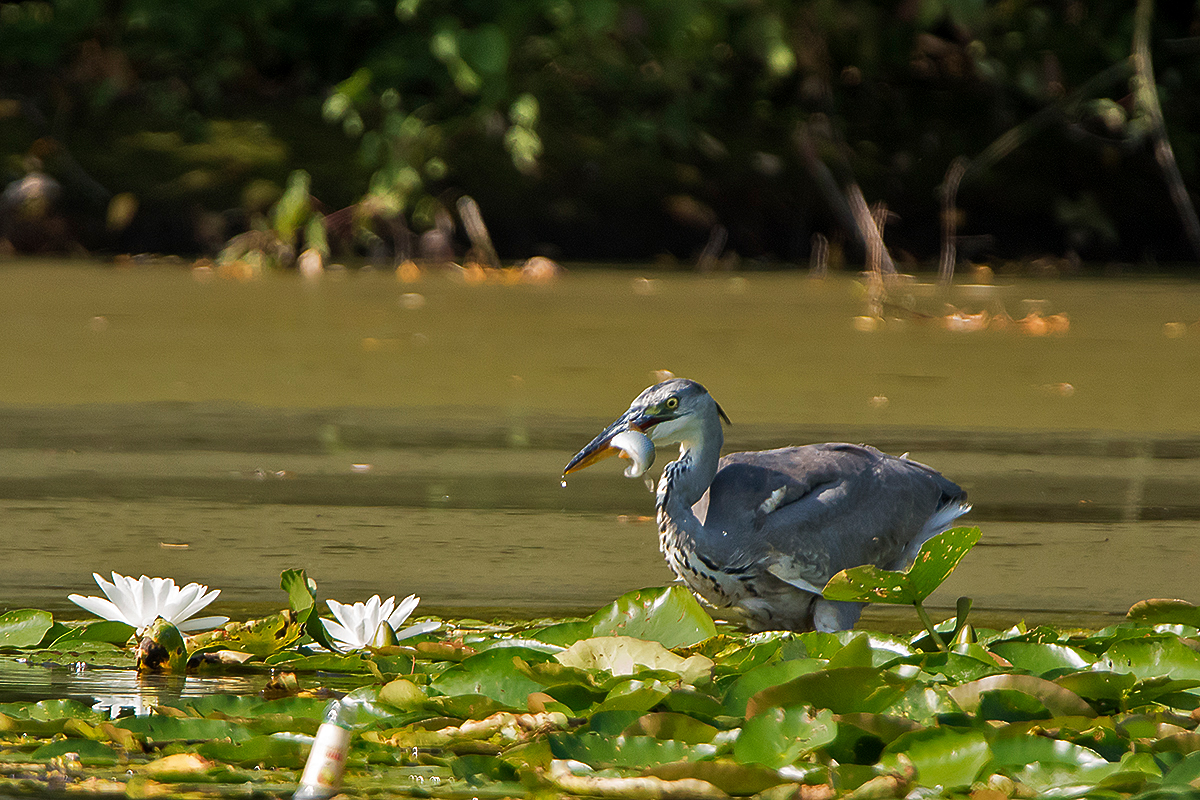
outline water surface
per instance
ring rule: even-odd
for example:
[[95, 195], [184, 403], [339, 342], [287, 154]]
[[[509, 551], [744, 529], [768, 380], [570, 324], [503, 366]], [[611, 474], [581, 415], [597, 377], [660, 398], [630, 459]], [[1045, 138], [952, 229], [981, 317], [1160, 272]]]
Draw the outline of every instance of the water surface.
[[[994, 297], [952, 296], [962, 306], [1003, 304], [1015, 318], [1034, 306], [1071, 316], [1066, 336], [1034, 337], [1011, 331], [952, 333], [940, 326], [941, 300], [914, 295], [915, 313], [871, 333], [854, 329], [854, 317], [863, 313], [861, 288], [849, 277], [814, 283], [797, 274], [693, 275], [578, 269], [549, 286], [466, 285], [441, 275], [408, 285], [378, 271], [306, 283], [291, 275], [254, 282], [197, 281], [188, 270], [24, 263], [0, 267], [0, 551], [0, 610], [33, 605], [74, 616], [67, 593], [96, 593], [91, 572], [166, 575], [223, 589], [216, 608], [239, 617], [282, 606], [279, 571], [303, 566], [318, 582], [321, 595], [346, 601], [417, 592], [428, 612], [526, 617], [588, 611], [629, 589], [670, 581], [651, 521], [652, 495], [608, 461], [558, 486], [562, 465], [662, 369], [705, 382], [732, 418], [727, 451], [831, 440], [865, 442], [930, 463], [969, 490], [985, 537], [932, 601], [947, 609], [961, 593], [975, 597], [976, 613], [1003, 622], [1024, 619], [1103, 624], [1143, 597], [1168, 596], [1199, 602], [1200, 424], [1200, 286], [1176, 281], [1025, 282], [1004, 287]], [[867, 620], [905, 627], [916, 622], [902, 609], [873, 611]]]

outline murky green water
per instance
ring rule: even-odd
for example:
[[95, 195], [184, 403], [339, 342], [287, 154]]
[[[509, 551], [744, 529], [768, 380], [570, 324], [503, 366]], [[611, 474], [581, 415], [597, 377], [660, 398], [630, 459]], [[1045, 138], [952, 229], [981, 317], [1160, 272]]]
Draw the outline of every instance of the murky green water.
[[[1100, 624], [1147, 596], [1200, 597], [1200, 331], [1200, 286], [1177, 282], [1025, 282], [1002, 289], [998, 299], [1018, 318], [1034, 299], [1071, 317], [1065, 337], [1032, 337], [1013, 332], [952, 333], [920, 315], [867, 334], [854, 329], [862, 294], [850, 278], [815, 284], [798, 275], [696, 276], [578, 269], [551, 286], [469, 286], [441, 276], [406, 285], [383, 273], [329, 277], [311, 285], [287, 275], [248, 284], [196, 280], [187, 270], [24, 263], [0, 267], [0, 609], [34, 605], [71, 615], [68, 592], [97, 593], [90, 572], [166, 575], [223, 589], [218, 605], [236, 617], [283, 604], [279, 571], [304, 566], [326, 596], [355, 601], [371, 594], [421, 594], [424, 609], [459, 614], [535, 615], [588, 610], [629, 589], [669, 581], [651, 522], [652, 497], [612, 465], [600, 465], [558, 486], [565, 461], [663, 368], [705, 382], [733, 419], [727, 449], [749, 449], [820, 440], [865, 441], [933, 464], [970, 491], [985, 538], [933, 600], [948, 608], [960, 593], [975, 597], [977, 614]], [[919, 312], [941, 314], [937, 300], [917, 297]], [[874, 620], [907, 626], [910, 618], [874, 612]]]

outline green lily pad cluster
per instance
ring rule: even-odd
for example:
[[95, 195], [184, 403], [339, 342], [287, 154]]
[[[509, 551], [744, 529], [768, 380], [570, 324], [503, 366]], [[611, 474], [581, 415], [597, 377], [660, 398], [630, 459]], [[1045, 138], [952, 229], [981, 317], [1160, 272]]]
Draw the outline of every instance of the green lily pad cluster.
[[[0, 795], [114, 794], [135, 797], [287, 796], [293, 791], [334, 686], [356, 713], [343, 790], [348, 796], [701, 798], [758, 797], [763, 800], [959, 796], [980, 800], [1041, 797], [1183, 798], [1200, 791], [1200, 608], [1181, 601], [1147, 601], [1134, 606], [1126, 620], [1099, 631], [1066, 631], [1048, 627], [972, 630], [948, 644], [932, 641], [926, 630], [908, 637], [869, 631], [743, 634], [716, 624], [681, 586], [631, 592], [583, 620], [512, 623], [452, 622], [434, 635], [361, 653], [316, 652], [306, 634], [316, 585], [296, 572], [283, 580], [293, 600], [286, 619], [250, 627], [241, 660], [209, 660], [192, 670], [272, 676], [261, 695], [161, 696], [149, 715], [112, 718], [75, 699], [0, 702]], [[26, 610], [0, 615], [0, 660], [114, 663], [119, 654], [131, 668], [127, 627], [62, 625], [43, 612]], [[237, 649], [240, 638], [232, 636], [191, 649]]]

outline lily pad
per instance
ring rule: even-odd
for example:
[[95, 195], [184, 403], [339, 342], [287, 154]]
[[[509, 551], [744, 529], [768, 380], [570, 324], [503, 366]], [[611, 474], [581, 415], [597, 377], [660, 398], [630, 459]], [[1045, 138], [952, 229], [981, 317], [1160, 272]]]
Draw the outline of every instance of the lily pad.
[[738, 716], [747, 716], [747, 705], [751, 698], [766, 689], [786, 683], [802, 675], [822, 670], [823, 662], [813, 659], [796, 659], [760, 665], [746, 672], [736, 679], [726, 691], [722, 704], [727, 714]]
[[991, 759], [992, 754], [984, 733], [979, 730], [958, 730], [946, 727], [937, 727], [906, 733], [889, 744], [880, 760], [881, 766], [898, 771], [903, 771], [901, 756], [916, 767], [918, 779], [922, 785], [949, 788], [968, 786], [976, 779], [984, 765]]
[[950, 694], [957, 704], [968, 712], [978, 711], [985, 695], [990, 692], [1005, 691], [1014, 691], [1034, 697], [1047, 709], [1051, 716], [1072, 716], [1095, 717], [1097, 712], [1079, 696], [1057, 684], [1034, 676], [1006, 674], [990, 676], [952, 688]]
[[710, 761], [679, 761], [648, 767], [644, 773], [670, 781], [693, 779], [705, 781], [730, 795], [739, 796], [755, 794], [787, 782], [777, 771], [750, 764], [742, 764], [722, 759]]
[[712, 748], [696, 749], [703, 746], [691, 746], [675, 740], [660, 740], [649, 736], [615, 737], [604, 736], [591, 731], [579, 734], [553, 733], [548, 736], [554, 758], [578, 761], [597, 769], [612, 767], [624, 767], [639, 768], [683, 760], [694, 760], [710, 753]]
[[659, 643], [668, 648], [693, 645], [717, 634], [714, 621], [688, 590], [678, 584], [672, 586], [638, 590], [624, 594], [613, 603], [595, 613], [591, 618], [593, 636], [626, 636]]
[[882, 713], [905, 694], [912, 682], [889, 672], [867, 667], [844, 667], [817, 671], [805, 674], [786, 683], [763, 690], [752, 697], [747, 704], [746, 714], [749, 718], [771, 707], [804, 704], [829, 709], [836, 713], [866, 712], [871, 713]]
[[824, 597], [829, 600], [910, 605], [923, 602], [948, 576], [981, 536], [981, 529], [974, 527], [958, 527], [946, 531], [928, 540], [921, 548], [911, 566], [905, 571], [885, 570], [869, 565], [842, 570], [827, 583], [823, 591]]
[[1189, 625], [1196, 628], [1200, 628], [1200, 607], [1184, 600], [1174, 599], [1147, 599], [1134, 604], [1126, 614], [1129, 619], [1151, 625], [1166, 624], [1178, 624]]
[[26, 648], [38, 646], [54, 623], [53, 617], [49, 612], [36, 609], [17, 609], [0, 615], [0, 648]]
[[81, 764], [88, 766], [108, 766], [115, 765], [118, 760], [118, 755], [112, 747], [102, 742], [83, 739], [64, 739], [44, 745], [33, 751], [29, 756], [30, 761], [44, 761], [64, 756], [69, 753], [73, 753], [77, 755]]
[[1118, 642], [1108, 649], [1096, 663], [1097, 668], [1114, 672], [1131, 673], [1142, 679], [1160, 677], [1168, 677], [1185, 680], [1200, 680], [1200, 654], [1190, 648], [1176, 637], [1161, 637], [1154, 639], [1129, 639]]
[[547, 660], [550, 656], [542, 652], [526, 648], [506, 648], [485, 651], [469, 657], [438, 675], [431, 683], [432, 688], [445, 695], [482, 695], [508, 707], [524, 711], [527, 705], [527, 698], [530, 693], [542, 690], [543, 684], [529, 678], [514, 665], [514, 657], [524, 662]]
[[130, 731], [144, 738], [148, 741], [159, 744], [174, 741], [203, 741], [219, 739], [227, 739], [235, 742], [250, 738], [253, 734], [243, 725], [224, 720], [163, 716], [155, 716], [121, 718], [113, 723], [116, 727]]
[[298, 768], [304, 766], [310, 746], [307, 742], [289, 737], [263, 736], [255, 736], [235, 741], [211, 741], [200, 744], [196, 749], [196, 753], [208, 759], [245, 766], [261, 766], [271, 768]]
[[565, 666], [583, 670], [602, 670], [614, 675], [630, 675], [645, 670], [662, 670], [676, 674], [685, 684], [693, 684], [707, 678], [713, 666], [713, 662], [704, 656], [696, 655], [684, 658], [673, 653], [657, 641], [650, 641], [624, 636], [605, 636], [582, 640], [554, 655], [554, 659]]
[[813, 714], [809, 708], [802, 706], [791, 706], [787, 708], [771, 708], [748, 719], [735, 743], [733, 752], [735, 760], [743, 764], [755, 764], [776, 769], [792, 764], [802, 756], [833, 741], [837, 733], [837, 725], [830, 710], [823, 709]]
[[1095, 659], [1084, 651], [1069, 646], [1056, 644], [1015, 641], [994, 642], [988, 649], [993, 653], [1010, 662], [1014, 667], [1040, 677], [1052, 672], [1085, 670]]

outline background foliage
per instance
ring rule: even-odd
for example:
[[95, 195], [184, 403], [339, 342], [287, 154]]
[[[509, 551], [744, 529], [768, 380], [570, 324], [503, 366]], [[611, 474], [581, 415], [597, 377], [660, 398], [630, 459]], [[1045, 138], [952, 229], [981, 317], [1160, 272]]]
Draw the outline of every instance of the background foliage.
[[[324, 212], [365, 200], [330, 229], [358, 247], [398, 214], [416, 234], [433, 227], [463, 192], [478, 200], [502, 255], [513, 259], [539, 252], [574, 258], [693, 256], [719, 223], [729, 231], [729, 249], [749, 258], [805, 258], [812, 233], [837, 227], [794, 141], [801, 126], [814, 137], [820, 158], [844, 179], [854, 176], [870, 201], [884, 200], [900, 219], [886, 231], [890, 246], [925, 261], [935, 257], [940, 233], [938, 187], [955, 156], [977, 157], [993, 140], [1044, 110], [1049, 118], [1012, 153], [963, 183], [960, 233], [977, 237], [966, 255], [1002, 257], [1076, 252], [1093, 259], [1175, 259], [1191, 255], [1151, 149], [1145, 116], [1131, 98], [1127, 73], [1091, 84], [1077, 103], [1062, 99], [1130, 54], [1134, 6], [1121, 2], [938, 0], [785, 2], [781, 0], [517, 0], [500, 4], [466, 0], [266, 0], [262, 2], [146, 0], [109, 4], [93, 0], [31, 1], [0, 6], [0, 145], [6, 182], [20, 178], [34, 155], [60, 183], [70, 239], [109, 249], [214, 250], [229, 236], [254, 224], [278, 197], [292, 170], [305, 169]], [[1195, 186], [1200, 132], [1195, 3], [1157, 7], [1151, 43], [1166, 126], [1186, 183]], [[107, 221], [111, 199], [124, 193], [137, 204], [131, 223]]]

